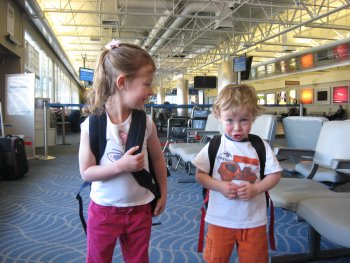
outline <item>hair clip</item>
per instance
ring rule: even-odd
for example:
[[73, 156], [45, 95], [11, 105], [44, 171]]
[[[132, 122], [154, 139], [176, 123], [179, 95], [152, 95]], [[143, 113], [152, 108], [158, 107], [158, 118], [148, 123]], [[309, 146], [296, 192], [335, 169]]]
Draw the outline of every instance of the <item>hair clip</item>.
[[120, 41], [118, 40], [113, 39], [112, 41], [105, 45], [105, 47], [107, 50], [111, 50], [115, 48], [119, 47], [120, 43]]

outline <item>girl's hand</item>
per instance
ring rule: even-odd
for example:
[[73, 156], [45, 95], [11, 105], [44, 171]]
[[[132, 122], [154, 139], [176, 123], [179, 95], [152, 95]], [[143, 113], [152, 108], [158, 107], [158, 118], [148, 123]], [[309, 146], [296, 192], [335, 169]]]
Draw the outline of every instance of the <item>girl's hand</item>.
[[154, 208], [153, 216], [158, 216], [165, 210], [166, 198], [167, 197], [162, 197], [158, 199], [157, 202], [155, 209]]
[[237, 194], [237, 190], [238, 190], [240, 186], [231, 182], [222, 182], [221, 188], [220, 192], [227, 198], [229, 199], [233, 199], [236, 198]]
[[117, 161], [118, 165], [120, 166], [122, 171], [127, 172], [134, 172], [142, 170], [144, 167], [144, 154], [142, 153], [138, 153], [140, 154], [133, 155], [139, 148], [139, 146], [135, 146], [131, 148], [126, 152], [125, 152], [122, 158]]
[[240, 184], [238, 191], [237, 189], [237, 195], [239, 198], [239, 199], [247, 201], [251, 199], [257, 195], [258, 193], [258, 191], [255, 184], [251, 184], [250, 182], [244, 181]]

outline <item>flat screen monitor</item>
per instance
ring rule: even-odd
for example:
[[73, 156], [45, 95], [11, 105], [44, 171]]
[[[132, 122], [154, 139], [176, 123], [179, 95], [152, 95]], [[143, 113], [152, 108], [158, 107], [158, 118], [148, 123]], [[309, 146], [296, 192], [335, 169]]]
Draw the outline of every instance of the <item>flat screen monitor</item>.
[[248, 80], [250, 75], [251, 67], [253, 59], [253, 56], [249, 56], [245, 57], [246, 59], [246, 68], [245, 70], [241, 72], [241, 80]]
[[234, 72], [242, 72], [246, 70], [247, 63], [246, 62], [246, 56], [239, 56], [241, 57], [237, 57], [233, 59]]
[[215, 76], [195, 76], [194, 79], [194, 89], [216, 89], [217, 87], [217, 77]]
[[80, 67], [79, 70], [79, 79], [82, 81], [93, 82], [94, 70], [89, 68]]

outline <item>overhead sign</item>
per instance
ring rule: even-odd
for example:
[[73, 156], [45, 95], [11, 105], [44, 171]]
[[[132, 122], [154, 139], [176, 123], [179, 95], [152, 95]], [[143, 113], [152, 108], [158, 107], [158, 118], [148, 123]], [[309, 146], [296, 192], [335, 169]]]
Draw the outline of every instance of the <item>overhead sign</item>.
[[238, 57], [234, 58], [234, 72], [241, 72], [246, 70], [246, 56], [240, 56], [242, 57]]
[[300, 81], [286, 80], [285, 82], [285, 86], [299, 86], [300, 85]]

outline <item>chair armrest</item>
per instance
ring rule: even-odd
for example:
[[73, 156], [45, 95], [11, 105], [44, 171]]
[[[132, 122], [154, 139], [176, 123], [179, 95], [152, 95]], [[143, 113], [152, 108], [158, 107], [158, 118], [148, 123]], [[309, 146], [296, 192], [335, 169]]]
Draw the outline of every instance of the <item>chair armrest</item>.
[[188, 132], [186, 133], [191, 132], [195, 132], [204, 131], [204, 129], [192, 128], [185, 128], [184, 127], [183, 132]]
[[331, 168], [336, 170], [341, 169], [350, 169], [350, 160], [348, 159], [333, 159], [331, 162]]
[[296, 156], [300, 157], [303, 156], [307, 156], [311, 157], [314, 156], [315, 152], [314, 150], [304, 149], [297, 148], [279, 147], [275, 147], [274, 150], [274, 152], [276, 156], [280, 155], [289, 156]]
[[203, 136], [218, 135], [221, 133], [218, 131], [199, 131], [198, 130], [197, 135]]

